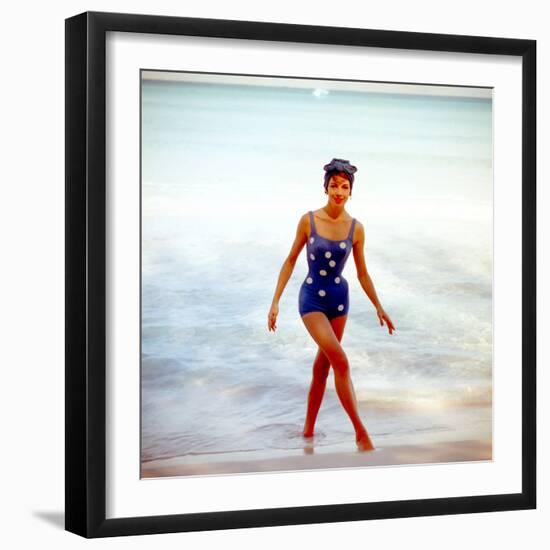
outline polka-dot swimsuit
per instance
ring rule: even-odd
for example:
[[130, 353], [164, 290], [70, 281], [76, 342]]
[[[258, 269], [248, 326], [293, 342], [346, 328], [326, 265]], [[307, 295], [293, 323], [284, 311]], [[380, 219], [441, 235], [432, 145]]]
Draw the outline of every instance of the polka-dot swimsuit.
[[307, 313], [317, 311], [325, 313], [329, 320], [343, 315], [347, 315], [349, 306], [348, 295], [348, 283], [342, 276], [342, 271], [352, 248], [352, 240], [356, 219], [353, 219], [348, 237], [344, 240], [333, 240], [327, 239], [317, 234], [314, 221], [313, 212], [309, 212], [311, 232], [306, 248], [309, 271], [300, 289], [299, 298], [299, 311], [301, 316]]

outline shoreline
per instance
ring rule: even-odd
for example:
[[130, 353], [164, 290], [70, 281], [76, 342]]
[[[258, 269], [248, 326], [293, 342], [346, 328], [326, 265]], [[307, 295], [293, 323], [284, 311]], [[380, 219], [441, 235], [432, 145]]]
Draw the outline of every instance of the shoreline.
[[279, 472], [358, 467], [374, 467], [433, 464], [455, 462], [475, 462], [492, 460], [492, 443], [490, 439], [461, 439], [441, 442], [428, 442], [412, 444], [403, 443], [392, 445], [382, 445], [371, 452], [361, 452], [346, 445], [316, 448], [313, 444], [300, 449], [281, 451], [256, 451], [229, 453], [222, 453], [216, 456], [210, 455], [190, 455], [149, 461], [141, 463], [141, 479], [155, 479], [169, 477], [217, 475], [241, 473], [256, 473]]

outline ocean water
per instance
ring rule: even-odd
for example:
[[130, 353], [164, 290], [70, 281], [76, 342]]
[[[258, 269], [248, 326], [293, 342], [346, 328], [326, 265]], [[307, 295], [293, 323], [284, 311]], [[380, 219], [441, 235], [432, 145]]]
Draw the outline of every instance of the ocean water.
[[[375, 311], [356, 279], [352, 256], [343, 272], [350, 285], [350, 311], [343, 343], [349, 359], [360, 408], [373, 440], [387, 444], [404, 437], [448, 438], [465, 423], [458, 411], [468, 411], [468, 422], [490, 432], [492, 379], [492, 100], [344, 91], [315, 92], [322, 83], [312, 82], [312, 89], [143, 81], [142, 93], [142, 460], [191, 455], [211, 456], [239, 451], [299, 449], [303, 444], [301, 434], [315, 346], [298, 316], [298, 291], [308, 269], [304, 251], [281, 299], [277, 333], [267, 331], [267, 316], [280, 269], [290, 249], [301, 214], [325, 205], [322, 166], [334, 157], [347, 158], [359, 168], [347, 211], [365, 225], [367, 266], [381, 301], [398, 330], [391, 336], [379, 325]], [[332, 377], [318, 418], [316, 444], [328, 446], [354, 440], [352, 427], [336, 397]]]

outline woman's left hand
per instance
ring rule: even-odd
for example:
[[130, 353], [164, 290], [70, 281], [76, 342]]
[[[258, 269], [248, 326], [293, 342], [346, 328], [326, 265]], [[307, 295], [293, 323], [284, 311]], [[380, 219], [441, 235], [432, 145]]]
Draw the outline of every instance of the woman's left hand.
[[378, 308], [377, 309], [377, 314], [380, 321], [380, 325], [383, 326], [385, 322], [386, 326], [387, 325], [390, 336], [391, 335], [395, 329], [395, 328], [390, 318], [386, 313], [382, 307]]

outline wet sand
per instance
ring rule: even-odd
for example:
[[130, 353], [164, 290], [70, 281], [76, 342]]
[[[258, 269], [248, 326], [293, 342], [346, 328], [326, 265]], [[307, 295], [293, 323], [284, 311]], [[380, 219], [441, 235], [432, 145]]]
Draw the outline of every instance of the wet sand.
[[324, 448], [316, 448], [313, 442], [305, 445], [303, 449], [287, 450], [276, 455], [262, 451], [255, 451], [215, 455], [208, 455], [208, 463], [203, 455], [177, 457], [150, 461], [142, 463], [142, 478], [156, 478], [201, 475], [215, 475], [235, 473], [246, 473], [292, 471], [339, 468], [425, 464], [492, 460], [492, 445], [489, 439], [464, 439], [454, 441], [424, 442], [420, 444], [403, 443], [378, 447], [374, 452], [360, 452], [343, 445]]

